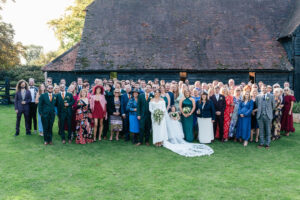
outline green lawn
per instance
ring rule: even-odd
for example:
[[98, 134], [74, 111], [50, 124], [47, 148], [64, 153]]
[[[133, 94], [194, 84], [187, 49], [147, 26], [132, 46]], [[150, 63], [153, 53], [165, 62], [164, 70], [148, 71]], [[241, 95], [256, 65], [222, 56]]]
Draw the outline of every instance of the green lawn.
[[42, 138], [36, 135], [25, 136], [24, 129], [24, 119], [22, 119], [22, 129], [19, 137], [14, 137], [16, 117], [12, 106], [8, 107], [0, 106], [0, 200], [11, 199], [34, 199], [38, 200], [47, 199], [78, 199], [82, 200], [89, 199], [183, 199], [271, 199], [300, 199], [300, 126], [296, 125], [296, 133], [272, 143], [270, 150], [256, 148], [256, 144], [250, 144], [246, 149], [240, 144], [229, 142], [224, 144], [217, 142], [210, 146], [216, 151], [211, 157], [186, 158], [178, 155], [166, 149], [145, 146], [137, 147], [123, 141], [115, 142], [106, 141], [85, 145], [62, 145], [57, 134], [57, 125], [54, 129], [54, 146], [44, 146]]

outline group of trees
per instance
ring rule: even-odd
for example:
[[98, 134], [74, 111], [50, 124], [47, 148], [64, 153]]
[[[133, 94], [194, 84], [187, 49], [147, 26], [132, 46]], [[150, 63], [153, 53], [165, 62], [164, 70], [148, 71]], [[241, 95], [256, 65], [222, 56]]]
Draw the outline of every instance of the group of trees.
[[[27, 66], [42, 66], [48, 63], [62, 53], [73, 46], [80, 41], [84, 24], [85, 16], [85, 8], [94, 0], [75, 0], [74, 5], [70, 6], [65, 10], [65, 14], [60, 18], [51, 20], [48, 24], [53, 31], [54, 31], [55, 35], [60, 42], [60, 48], [56, 51], [44, 53], [43, 51], [43, 47], [34, 45], [23, 46], [21, 42], [15, 43], [14, 38], [15, 33], [12, 25], [7, 23], [3, 22], [0, 15], [0, 70], [7, 70], [21, 65], [21, 57], [25, 60]], [[0, 10], [2, 9], [2, 5], [8, 0], [0, 0]]]

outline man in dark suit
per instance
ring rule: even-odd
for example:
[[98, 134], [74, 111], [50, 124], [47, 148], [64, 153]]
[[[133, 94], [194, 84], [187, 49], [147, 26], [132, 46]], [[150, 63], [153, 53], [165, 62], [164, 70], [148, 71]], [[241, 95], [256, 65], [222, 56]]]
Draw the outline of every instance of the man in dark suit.
[[174, 105], [174, 98], [173, 89], [171, 87], [170, 83], [166, 83], [165, 86], [166, 92], [169, 94], [170, 98], [170, 107]]
[[35, 82], [33, 78], [30, 78], [29, 81], [29, 92], [30, 90], [32, 100], [31, 101], [29, 104], [30, 109], [29, 114], [29, 124], [30, 132], [32, 129], [32, 123], [33, 121], [34, 129], [34, 134], [38, 133], [37, 132], [37, 104], [35, 103], [35, 99], [38, 92], [38, 88], [36, 87], [35, 86]]
[[224, 96], [220, 94], [220, 90], [219, 86], [215, 86], [214, 89], [215, 93], [211, 98], [212, 101], [214, 105], [216, 113], [214, 125], [214, 135], [216, 136], [217, 125], [219, 128], [219, 138], [223, 143], [224, 141], [223, 135], [224, 131], [224, 127], [223, 129], [224, 123], [224, 113], [226, 106], [225, 96]]
[[126, 93], [121, 96], [121, 112], [123, 120], [123, 132], [125, 136], [125, 141], [130, 141], [129, 124], [129, 113], [126, 108], [129, 100], [131, 97], [131, 93], [130, 95], [131, 90], [131, 86], [130, 85], [126, 85], [125, 88]]
[[18, 136], [20, 131], [20, 123], [22, 115], [23, 113], [24, 115], [25, 121], [26, 135], [31, 135], [29, 121], [30, 123], [30, 117], [29, 119], [30, 111], [29, 104], [31, 101], [32, 100], [30, 92], [28, 89], [28, 85], [26, 81], [22, 80], [20, 80], [17, 84], [16, 91], [15, 100], [14, 104], [16, 113], [17, 113], [16, 130], [15, 136]]
[[147, 146], [149, 146], [150, 135], [151, 125], [151, 114], [149, 110], [149, 103], [151, 99], [153, 96], [151, 93], [152, 88], [151, 85], [147, 85], [145, 91], [145, 93], [140, 94], [138, 98], [138, 101], [137, 114], [140, 126], [140, 140], [136, 145], [138, 146], [143, 144], [144, 138], [145, 136], [145, 141]]
[[38, 110], [42, 120], [43, 129], [44, 133], [44, 144], [47, 145], [49, 144], [52, 145], [52, 131], [53, 125], [55, 118], [55, 107], [57, 103], [57, 97], [54, 93], [53, 95], [53, 86], [52, 84], [48, 84], [47, 86], [47, 90], [48, 92], [41, 95], [39, 99]]
[[66, 143], [64, 127], [65, 127], [65, 122], [67, 122], [68, 130], [68, 142], [71, 143], [72, 129], [71, 125], [72, 115], [72, 107], [75, 101], [72, 94], [65, 91], [65, 86], [66, 85], [62, 84], [60, 86], [61, 93], [57, 95], [58, 102], [57, 103], [59, 122], [59, 131], [62, 138], [62, 143], [64, 144]]

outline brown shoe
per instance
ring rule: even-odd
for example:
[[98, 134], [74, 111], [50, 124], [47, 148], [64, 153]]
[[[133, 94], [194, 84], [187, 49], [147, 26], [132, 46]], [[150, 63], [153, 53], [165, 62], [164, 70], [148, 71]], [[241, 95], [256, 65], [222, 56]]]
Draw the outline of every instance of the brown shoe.
[[256, 147], [260, 148], [265, 147], [263, 145], [259, 145]]
[[146, 146], [150, 146], [149, 141], [148, 143], [147, 141]]
[[267, 145], [264, 147], [268, 150], [270, 147], [271, 146]]
[[73, 142], [70, 140], [68, 140], [68, 143], [71, 144]]
[[66, 141], [64, 140], [62, 140], [62, 144], [66, 144]]
[[140, 142], [135, 145], [138, 146], [142, 145]]

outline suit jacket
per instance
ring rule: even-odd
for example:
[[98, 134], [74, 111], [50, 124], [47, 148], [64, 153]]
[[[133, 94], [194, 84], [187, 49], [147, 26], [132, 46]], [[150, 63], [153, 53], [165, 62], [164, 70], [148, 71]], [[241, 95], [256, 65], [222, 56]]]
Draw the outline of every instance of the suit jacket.
[[265, 94], [261, 94], [256, 97], [257, 110], [257, 114], [256, 116], [258, 120], [261, 116], [262, 112], [264, 108], [263, 107], [263, 101], [266, 101], [266, 113], [269, 119], [272, 120], [273, 118], [273, 110], [274, 110], [276, 106], [274, 96], [271, 94], [267, 94], [267, 98], [265, 100], [264, 95]]
[[224, 116], [224, 112], [226, 107], [226, 103], [225, 96], [224, 96], [220, 94], [219, 93], [219, 98], [218, 102], [215, 95], [211, 96], [210, 100], [213, 102], [214, 106], [216, 112], [219, 111], [221, 112], [221, 116]]
[[[61, 93], [57, 94], [57, 99], [58, 101], [57, 100], [58, 115], [65, 114], [72, 115], [72, 107], [75, 102], [75, 101], [72, 94], [67, 92], [65, 92], [65, 96], [64, 99], [62, 98]], [[65, 108], [64, 102], [68, 102], [66, 103], [70, 104], [66, 107]]]
[[168, 93], [170, 97], [170, 106], [174, 105], [174, 96], [173, 92], [168, 92]]
[[49, 95], [48, 93], [45, 93], [41, 95], [39, 99], [38, 110], [38, 111], [41, 116], [42, 117], [55, 116], [55, 107], [57, 104], [58, 98], [57, 100], [57, 95], [53, 94], [52, 98], [52, 102], [50, 102]]
[[149, 107], [149, 103], [151, 99], [151, 98], [155, 97], [150, 93], [148, 99], [149, 100], [146, 100], [146, 96], [145, 93], [143, 93], [139, 95], [138, 99], [137, 116], [141, 116], [141, 118], [143, 118], [147, 116], [149, 117], [151, 113], [150, 114]]
[[[212, 118], [212, 120], [215, 120], [215, 112], [214, 103], [213, 105], [212, 101], [208, 100], [205, 104], [203, 108], [203, 102], [197, 101], [196, 106], [196, 112], [195, 112], [197, 117], [204, 118]], [[200, 109], [200, 114], [197, 114], [198, 109]]]
[[[107, 102], [107, 112], [109, 115], [113, 115], [114, 112], [116, 112], [115, 104], [114, 99], [114, 97], [110, 98], [109, 99]], [[119, 97], [120, 101], [120, 106], [119, 113], [121, 113], [121, 108], [122, 102], [121, 97]]]
[[23, 100], [22, 98], [21, 91], [17, 92], [15, 96], [15, 103], [14, 101], [15, 110], [21, 111], [25, 110], [25, 111], [29, 110], [29, 104], [32, 100], [30, 91], [28, 90], [26, 90], [25, 98], [24, 101], [26, 102], [23, 106], [22, 102]]
[[122, 116], [124, 114], [128, 115], [129, 113], [127, 110], [127, 105], [129, 101], [128, 94], [126, 93], [122, 95], [121, 98], [121, 112]]

